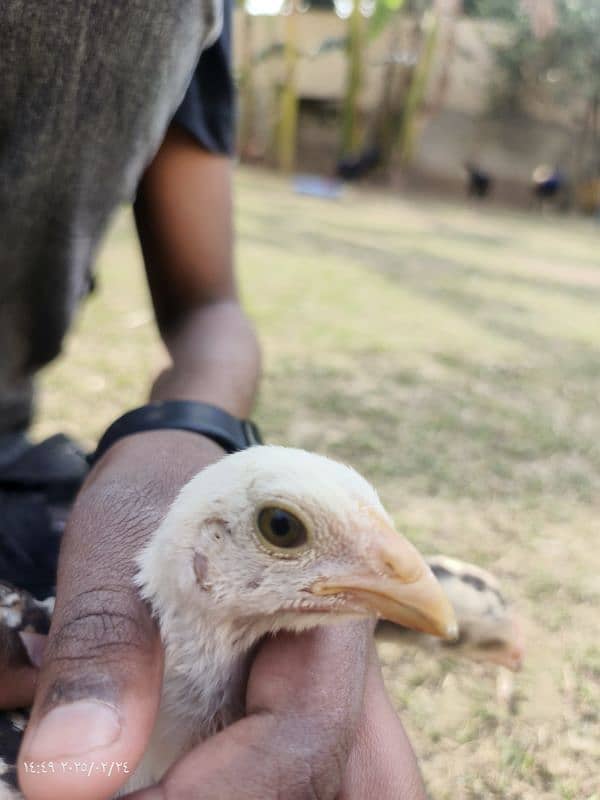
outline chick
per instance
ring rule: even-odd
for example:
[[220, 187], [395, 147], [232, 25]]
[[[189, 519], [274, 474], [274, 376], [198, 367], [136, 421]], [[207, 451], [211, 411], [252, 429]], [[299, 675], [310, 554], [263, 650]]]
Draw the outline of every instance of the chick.
[[255, 447], [227, 457], [204, 470], [183, 489], [162, 525], [139, 557], [138, 586], [159, 622], [165, 653], [165, 670], [160, 711], [151, 742], [126, 791], [156, 782], [184, 751], [243, 715], [244, 680], [253, 646], [266, 635], [282, 630], [297, 631], [358, 617], [380, 616], [426, 633], [451, 638], [457, 634], [453, 611], [432, 573], [414, 547], [395, 530], [373, 487], [352, 469], [324, 457], [296, 449], [277, 447]]
[[[453, 611], [433, 573], [413, 546], [395, 530], [373, 487], [354, 470], [322, 456], [290, 448], [258, 446], [226, 457], [202, 471], [183, 488], [160, 526], [138, 558], [137, 586], [158, 622], [165, 651], [165, 665], [160, 709], [149, 747], [120, 795], [156, 783], [174, 761], [199, 742], [243, 716], [245, 683], [253, 648], [264, 637], [282, 630], [298, 631], [358, 617], [381, 617], [428, 634], [452, 638], [457, 632]], [[9, 593], [11, 610], [24, 604]]]
[[[524, 637], [519, 619], [503, 595], [498, 580], [490, 573], [472, 564], [439, 555], [425, 558], [454, 608], [459, 633], [455, 640], [442, 643], [452, 652], [480, 662], [488, 662], [516, 671], [521, 668], [524, 654]], [[430, 646], [439, 644], [423, 634], [414, 634], [382, 621], [377, 628], [378, 638], [387, 640], [401, 636], [404, 643], [409, 638], [417, 645]]]

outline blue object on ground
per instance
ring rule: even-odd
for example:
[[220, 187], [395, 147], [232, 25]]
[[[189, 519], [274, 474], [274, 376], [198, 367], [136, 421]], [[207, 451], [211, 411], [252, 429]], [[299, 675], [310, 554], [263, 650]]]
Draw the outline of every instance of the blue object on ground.
[[343, 186], [341, 182], [337, 180], [316, 175], [310, 175], [296, 175], [293, 179], [293, 186], [295, 193], [302, 194], [325, 199], [339, 199], [343, 191]]

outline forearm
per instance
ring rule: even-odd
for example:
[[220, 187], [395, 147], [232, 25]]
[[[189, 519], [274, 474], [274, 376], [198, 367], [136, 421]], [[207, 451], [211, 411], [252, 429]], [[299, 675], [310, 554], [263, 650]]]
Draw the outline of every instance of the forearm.
[[238, 416], [247, 416], [250, 412], [257, 386], [260, 360], [258, 344], [252, 327], [238, 304], [233, 265], [233, 242], [231, 161], [226, 156], [204, 152], [182, 129], [172, 127], [141, 183], [135, 205], [135, 216], [158, 325], [171, 359], [171, 365], [159, 376], [152, 390], [151, 400], [188, 399], [213, 403]]
[[230, 299], [204, 306], [188, 314], [187, 318], [175, 335], [168, 338], [168, 346], [172, 362], [159, 376], [152, 387], [151, 400], [187, 399], [212, 403], [239, 417], [245, 417], [250, 414], [256, 391], [260, 367], [260, 353], [254, 330], [242, 311], [236, 300]]

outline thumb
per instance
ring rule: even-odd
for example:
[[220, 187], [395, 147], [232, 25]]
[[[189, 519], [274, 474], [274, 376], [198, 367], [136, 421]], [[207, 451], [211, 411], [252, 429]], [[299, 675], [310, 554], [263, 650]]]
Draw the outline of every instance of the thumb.
[[157, 528], [180, 488], [200, 469], [223, 454], [218, 446], [183, 431], [154, 431], [127, 437], [113, 445], [93, 469], [78, 496], [63, 537], [59, 564], [56, 605], [39, 679], [32, 716], [19, 755], [19, 779], [27, 800], [104, 800], [113, 796], [126, 782], [141, 760], [152, 732], [160, 700], [164, 653], [157, 628], [135, 585], [136, 556]]
[[42, 668], [39, 675], [36, 699], [18, 759], [20, 785], [28, 800], [98, 800], [111, 797], [124, 784], [142, 756], [154, 724], [160, 694], [162, 655], [158, 639], [146, 610], [132, 594], [115, 587], [87, 591], [63, 606], [53, 622]]
[[59, 566], [56, 605], [39, 675], [34, 706], [18, 758], [18, 771], [21, 788], [28, 800], [100, 800], [114, 796], [139, 763], [151, 734], [159, 704], [163, 658], [159, 635], [155, 625], [134, 584], [135, 564], [134, 553], [143, 538], [139, 521], [140, 511], [132, 501], [125, 504], [99, 502], [93, 491], [78, 499], [64, 537]]

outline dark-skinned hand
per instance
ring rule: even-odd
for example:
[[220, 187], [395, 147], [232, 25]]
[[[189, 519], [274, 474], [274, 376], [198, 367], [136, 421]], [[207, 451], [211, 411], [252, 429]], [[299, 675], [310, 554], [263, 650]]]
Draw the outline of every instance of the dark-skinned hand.
[[[77, 500], [65, 534], [59, 566], [57, 603], [40, 673], [25, 664], [23, 653], [12, 653], [10, 662], [0, 666], [0, 684], [3, 671], [11, 688], [0, 694], [0, 702], [7, 707], [15, 698], [23, 705], [36, 685], [32, 714], [19, 755], [19, 779], [27, 800], [104, 800], [118, 791], [138, 764], [151, 734], [158, 707], [162, 675], [162, 648], [156, 627], [133, 585], [136, 553], [159, 524], [180, 488], [199, 470], [224, 454], [216, 444], [196, 435], [182, 432], [159, 431], [127, 437], [113, 446], [90, 475]], [[159, 785], [130, 796], [132, 800], [279, 800], [329, 799], [348, 800], [424, 800], [425, 795], [410, 745], [386, 696], [368, 623], [357, 623], [316, 630], [299, 636], [282, 635], [261, 644], [251, 668], [247, 692], [247, 716], [191, 751], [170, 769]], [[62, 763], [93, 762], [121, 766], [87, 772], [59, 768]], [[24, 764], [52, 761], [58, 768], [36, 775]]]

